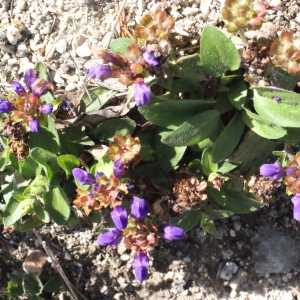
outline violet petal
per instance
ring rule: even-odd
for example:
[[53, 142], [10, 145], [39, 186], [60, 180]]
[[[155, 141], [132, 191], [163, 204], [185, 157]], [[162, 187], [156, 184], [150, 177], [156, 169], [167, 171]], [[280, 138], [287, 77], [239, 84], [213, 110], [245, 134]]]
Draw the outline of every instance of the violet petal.
[[123, 232], [119, 230], [115, 228], [114, 228], [103, 234], [98, 237], [98, 243], [102, 246], [117, 246], [121, 241], [123, 237], [122, 233]]
[[92, 184], [96, 182], [95, 176], [94, 175], [89, 173], [86, 171], [79, 168], [74, 168], [72, 171], [73, 176], [78, 180], [81, 185], [88, 185]]
[[119, 205], [117, 206], [115, 206], [111, 213], [111, 216], [115, 225], [117, 229], [122, 230], [123, 230], [127, 227], [128, 219], [126, 210], [123, 206]]
[[136, 256], [134, 261], [132, 265], [134, 270], [135, 275], [138, 280], [141, 281], [145, 280], [147, 277], [148, 272], [149, 260], [146, 253], [139, 252]]

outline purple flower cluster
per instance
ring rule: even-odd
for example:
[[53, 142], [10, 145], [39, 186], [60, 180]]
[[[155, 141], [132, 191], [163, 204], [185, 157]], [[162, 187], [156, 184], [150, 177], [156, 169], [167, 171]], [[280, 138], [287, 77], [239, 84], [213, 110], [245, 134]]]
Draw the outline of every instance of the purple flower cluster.
[[[127, 227], [128, 223], [128, 218], [126, 210], [123, 206], [119, 205], [112, 210], [111, 215], [113, 221], [116, 227], [103, 234], [98, 237], [98, 243], [102, 246], [117, 246], [121, 241], [125, 235], [124, 232]], [[144, 221], [150, 211], [150, 207], [147, 202], [143, 199], [136, 196], [133, 196], [130, 203], [131, 211], [131, 217], [132, 217], [140, 222]], [[138, 252], [135, 258], [133, 263], [133, 267], [136, 278], [140, 281], [146, 280], [148, 272], [149, 260], [146, 253], [142, 252]], [[170, 224], [166, 224], [159, 229], [159, 235], [164, 238], [168, 241], [172, 241], [177, 240], [184, 238], [185, 234], [184, 230], [180, 228], [174, 226]]]
[[[24, 81], [27, 87], [31, 92], [34, 96], [39, 97], [43, 96], [42, 95], [46, 94], [47, 90], [48, 89], [50, 85], [49, 81], [39, 78], [39, 72], [33, 69], [28, 69], [25, 73], [24, 77]], [[17, 88], [13, 90], [20, 95], [18, 92], [19, 90], [20, 92], [20, 87]]]
[[285, 174], [285, 170], [282, 165], [278, 162], [276, 162], [272, 164], [265, 164], [260, 167], [260, 173], [262, 176], [266, 176], [271, 177], [276, 180], [278, 180], [282, 178]]

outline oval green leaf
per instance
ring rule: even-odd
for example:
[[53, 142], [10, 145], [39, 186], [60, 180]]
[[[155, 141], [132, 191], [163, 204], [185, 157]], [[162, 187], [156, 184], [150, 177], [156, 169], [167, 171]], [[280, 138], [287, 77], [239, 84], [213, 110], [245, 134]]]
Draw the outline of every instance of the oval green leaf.
[[243, 119], [246, 125], [252, 130], [259, 135], [265, 138], [270, 139], [278, 139], [284, 136], [286, 136], [285, 135], [287, 131], [283, 128], [258, 115], [253, 113], [250, 111], [244, 108], [243, 115]]
[[65, 171], [67, 176], [68, 176], [73, 173], [72, 172], [73, 168], [78, 167], [84, 165], [84, 163], [79, 159], [73, 155], [62, 155], [57, 158], [58, 163], [63, 170]]
[[16, 223], [22, 216], [22, 202], [21, 202], [17, 200], [13, 197], [11, 197], [8, 202], [3, 213], [3, 224], [7, 227], [8, 227]]
[[229, 70], [237, 70], [240, 66], [240, 57], [238, 52], [235, 46], [230, 39], [226, 37], [227, 36], [214, 26], [210, 25], [206, 25], [202, 31], [202, 35], [200, 41], [200, 55], [202, 64], [207, 74], [211, 76], [216, 77], [220, 76], [224, 73]]
[[[261, 116], [273, 123], [279, 126], [286, 127], [300, 127], [300, 95], [296, 93], [280, 89], [263, 87], [254, 87], [254, 104], [256, 112]], [[272, 97], [278, 97], [282, 100], [276, 102]]]
[[133, 40], [129, 38], [116, 38], [118, 39], [113, 39], [110, 44], [110, 48], [113, 53], [120, 53], [124, 55], [127, 54], [127, 49], [128, 45], [133, 44], [134, 44], [134, 40]]
[[197, 115], [184, 123], [168, 135], [162, 139], [162, 142], [170, 146], [188, 146], [199, 143], [201, 141], [211, 136], [214, 132], [218, 130], [219, 124], [219, 113], [215, 110], [210, 110]]
[[209, 109], [209, 107], [215, 102], [211, 101], [187, 100], [180, 100], [176, 101], [172, 100], [168, 100], [152, 105], [148, 105], [139, 107], [139, 111], [146, 119], [150, 121], [156, 125], [170, 129], [175, 129], [186, 121], [200, 113]]

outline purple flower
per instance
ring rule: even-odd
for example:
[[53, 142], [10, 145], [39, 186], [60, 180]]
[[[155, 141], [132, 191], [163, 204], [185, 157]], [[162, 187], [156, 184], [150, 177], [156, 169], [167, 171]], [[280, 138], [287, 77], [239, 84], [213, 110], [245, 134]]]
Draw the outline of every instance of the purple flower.
[[1, 99], [0, 102], [0, 114], [5, 113], [6, 113], [12, 110], [13, 108], [12, 104], [8, 101], [4, 99]]
[[162, 226], [159, 231], [160, 232], [160, 236], [170, 242], [176, 240], [183, 239], [185, 235], [185, 231], [181, 228], [174, 226], [170, 224], [165, 224], [167, 225]]
[[44, 103], [41, 107], [40, 105], [40, 112], [44, 114], [50, 114], [52, 112], [53, 108], [53, 106], [51, 104], [47, 103], [45, 105]]
[[115, 177], [120, 178], [124, 175], [124, 165], [121, 161], [115, 160], [114, 162], [113, 173]]
[[147, 50], [143, 53], [143, 60], [150, 66], [154, 67], [158, 67], [160, 65], [159, 61], [155, 58], [153, 54]]
[[31, 119], [29, 122], [30, 131], [35, 133], [39, 131], [40, 127], [40, 126], [39, 122], [35, 119]]
[[130, 200], [131, 212], [131, 216], [140, 221], [146, 218], [148, 214], [150, 211], [150, 207], [148, 203], [143, 199], [136, 196], [133, 196], [131, 202]]
[[115, 206], [111, 213], [111, 216], [115, 225], [117, 229], [122, 230], [124, 230], [127, 226], [128, 221], [126, 209], [123, 206], [119, 205], [117, 206]]
[[288, 167], [286, 171], [287, 176], [292, 176], [294, 168], [295, 167]]
[[94, 175], [87, 172], [86, 171], [79, 168], [74, 168], [72, 171], [73, 176], [78, 180], [81, 185], [88, 185], [92, 184], [96, 182], [95, 176]]
[[298, 221], [300, 221], [300, 195], [298, 192], [291, 200], [294, 205], [293, 216], [294, 219]]
[[98, 237], [98, 243], [102, 246], [117, 246], [121, 241], [123, 237], [122, 232], [122, 231], [115, 228], [114, 228], [103, 234]]
[[30, 89], [33, 95], [37, 97], [41, 97], [42, 95], [46, 94], [47, 90], [48, 89], [50, 84], [49, 81], [45, 80], [41, 78], [37, 78], [31, 85], [31, 87]]
[[12, 84], [11, 84], [14, 91], [15, 92], [19, 95], [24, 95], [26, 92], [22, 85], [19, 82], [13, 81]]
[[275, 162], [274, 164], [265, 164], [260, 167], [260, 174], [263, 176], [267, 176], [271, 177], [276, 180], [278, 180], [282, 178], [285, 174], [285, 170], [279, 162]]
[[137, 82], [134, 87], [134, 97], [136, 105], [137, 106], [142, 106], [148, 104], [150, 104], [149, 103], [151, 99], [151, 89], [143, 82]]
[[132, 266], [133, 266], [134, 271], [136, 278], [140, 281], [146, 280], [148, 272], [149, 260], [146, 254], [141, 252], [139, 252], [136, 256]]
[[112, 70], [109, 66], [103, 65], [96, 63], [88, 70], [87, 75], [88, 77], [92, 78], [96, 78], [102, 80], [103, 80], [112, 76]]
[[24, 77], [24, 81], [28, 89], [31, 90], [31, 87], [34, 81], [38, 79], [39, 73], [39, 72], [33, 69], [28, 69], [25, 73]]

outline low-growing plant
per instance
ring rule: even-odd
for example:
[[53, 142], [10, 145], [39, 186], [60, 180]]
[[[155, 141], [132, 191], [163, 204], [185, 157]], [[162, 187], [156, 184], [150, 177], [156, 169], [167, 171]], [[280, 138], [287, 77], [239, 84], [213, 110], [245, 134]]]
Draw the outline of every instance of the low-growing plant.
[[[87, 77], [100, 80], [114, 77], [129, 88], [127, 98], [118, 106], [109, 106], [116, 92], [103, 87], [96, 87], [81, 95], [80, 107], [74, 106], [63, 94], [55, 98], [49, 89], [46, 71], [41, 63], [36, 64], [35, 70], [27, 70], [24, 80], [29, 92], [18, 82], [11, 83], [13, 91], [1, 96], [0, 111], [3, 115], [1, 143], [3, 148], [0, 169], [5, 175], [6, 183], [1, 187], [5, 203], [1, 205], [1, 218], [6, 229], [25, 232], [53, 220], [58, 225], [73, 226], [78, 222], [78, 217], [74, 206], [84, 211], [92, 221], [100, 223], [103, 210], [109, 210], [116, 227], [102, 233], [97, 240], [101, 246], [116, 246], [124, 239], [126, 247], [137, 252], [133, 265], [136, 279], [146, 280], [148, 269], [147, 252], [150, 246], [157, 246], [160, 237], [170, 241], [182, 239], [187, 231], [200, 224], [205, 233], [217, 234], [212, 220], [238, 214], [250, 213], [266, 205], [250, 191], [241, 175], [254, 174], [265, 161], [272, 151], [283, 149], [284, 145], [292, 145], [300, 140], [300, 96], [294, 90], [298, 81], [298, 46], [291, 33], [283, 32], [278, 39], [271, 41], [252, 41], [239, 50], [234, 46], [235, 34], [239, 32], [245, 43], [244, 31], [250, 28], [258, 29], [262, 23], [266, 8], [263, 3], [244, 1], [226, 1], [222, 12], [230, 35], [211, 25], [205, 26], [201, 34], [199, 52], [181, 57], [176, 57], [175, 50], [181, 44], [173, 30], [174, 24], [170, 8], [164, 4], [153, 13], [144, 15], [136, 31], [136, 39], [117, 39], [112, 41], [110, 51], [96, 48], [91, 50], [103, 63], [96, 62], [87, 72]], [[287, 169], [285, 180], [289, 193], [294, 194], [294, 218], [299, 221], [298, 154], [287, 164], [287, 152], [281, 151], [279, 160]], [[285, 175], [282, 165], [277, 163], [261, 166], [261, 174], [278, 180]], [[77, 109], [77, 117], [73, 119], [65, 112]], [[67, 127], [60, 118], [69, 119]], [[288, 38], [289, 46], [284, 43]]]

